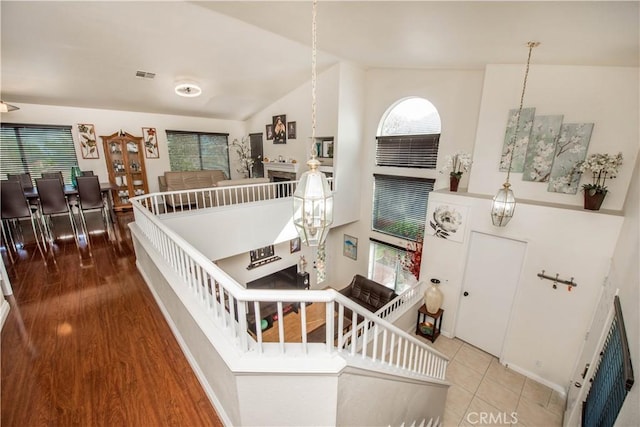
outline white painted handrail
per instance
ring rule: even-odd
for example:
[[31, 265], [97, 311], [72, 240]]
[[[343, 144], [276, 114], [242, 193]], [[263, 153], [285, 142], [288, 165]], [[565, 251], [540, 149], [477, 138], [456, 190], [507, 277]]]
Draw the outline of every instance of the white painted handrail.
[[[418, 284], [374, 314], [334, 290], [250, 290], [243, 287], [216, 265], [192, 247], [189, 243], [159, 220], [157, 216], [167, 212], [166, 196], [179, 193], [190, 201], [194, 192], [196, 198], [208, 194], [211, 200], [223, 200], [220, 190], [230, 190], [227, 194], [236, 195], [235, 203], [246, 203], [258, 201], [240, 197], [243, 192], [239, 187], [225, 187], [216, 189], [151, 194], [132, 198], [136, 224], [167, 265], [181, 280], [183, 289], [196, 298], [200, 307], [213, 324], [220, 328], [229, 342], [241, 352], [261, 354], [275, 351], [283, 357], [293, 350], [297, 355], [320, 351], [357, 356], [374, 364], [379, 368], [427, 379], [444, 380], [448, 358], [423, 342], [392, 324], [400, 309], [416, 302], [422, 294], [423, 284]], [[321, 345], [308, 342], [307, 316], [311, 304], [317, 304], [324, 309], [324, 334]], [[271, 306], [266, 320], [281, 319], [290, 311], [297, 311], [300, 321], [294, 322], [278, 321], [276, 342], [265, 342], [262, 324], [267, 306]], [[292, 195], [296, 182], [242, 186], [251, 188], [244, 194], [272, 194], [278, 188], [286, 189]], [[295, 341], [287, 337], [288, 328], [296, 328]], [[352, 311], [351, 318], [345, 317], [345, 311]], [[205, 208], [196, 202], [195, 209]], [[277, 197], [285, 197], [283, 192]]]

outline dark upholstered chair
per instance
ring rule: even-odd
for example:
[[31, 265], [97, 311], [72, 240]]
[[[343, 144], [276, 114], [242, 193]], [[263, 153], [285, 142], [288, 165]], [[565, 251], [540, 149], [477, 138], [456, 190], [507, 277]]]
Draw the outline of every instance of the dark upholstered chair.
[[89, 233], [84, 212], [96, 211], [100, 210], [106, 231], [111, 237], [111, 232], [109, 214], [107, 206], [102, 196], [98, 176], [93, 176], [80, 176], [76, 177], [79, 200], [80, 215], [83, 231], [88, 245], [90, 245]]
[[44, 178], [36, 179], [36, 185], [39, 197], [42, 221], [49, 242], [52, 243], [54, 239], [51, 217], [58, 214], [67, 214], [72, 228], [76, 245], [79, 249], [78, 233], [74, 217], [64, 192], [64, 188], [62, 182], [57, 178]]
[[25, 190], [29, 190], [33, 189], [33, 182], [30, 174], [28, 173], [25, 173], [21, 174], [8, 174], [7, 176], [8, 180], [16, 180], [20, 182], [21, 182], [22, 188]]
[[64, 180], [63, 175], [61, 171], [56, 171], [58, 172], [42, 172], [41, 177], [45, 179], [50, 179], [54, 178], [59, 179], [59, 180], [64, 188]]
[[1, 181], [1, 192], [0, 196], [2, 227], [2, 233], [7, 251], [12, 262], [14, 261], [13, 252], [17, 250], [14, 235], [14, 230], [20, 232], [24, 246], [24, 240], [18, 219], [29, 218], [31, 222], [34, 238], [39, 250], [44, 257], [43, 251], [40, 242], [42, 238], [42, 231], [39, 225], [36, 228], [36, 218], [24, 194], [23, 185], [17, 180]]
[[85, 171], [81, 171], [81, 176], [94, 176], [94, 174], [93, 170], [89, 170]]

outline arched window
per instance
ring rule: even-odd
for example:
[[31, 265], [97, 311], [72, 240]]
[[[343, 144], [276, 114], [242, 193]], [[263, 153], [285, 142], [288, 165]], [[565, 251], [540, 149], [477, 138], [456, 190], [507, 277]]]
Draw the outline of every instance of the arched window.
[[416, 135], [423, 134], [427, 135], [440, 134], [441, 130], [441, 124], [440, 117], [437, 110], [433, 104], [424, 98], [410, 97], [399, 101], [388, 109], [382, 120], [378, 134], [380, 136], [407, 135]]
[[437, 156], [441, 125], [440, 117], [436, 108], [431, 102], [422, 98], [412, 97], [403, 99], [389, 108], [381, 121], [378, 132], [376, 150], [376, 165], [413, 168], [436, 169]]
[[[424, 174], [423, 169], [436, 169], [439, 139], [441, 127], [440, 117], [434, 105], [424, 98], [411, 97], [400, 100], [390, 107], [384, 115], [379, 125], [376, 141], [376, 173], [374, 173], [374, 184], [372, 210], [372, 229], [381, 233], [415, 242], [423, 242], [426, 219], [428, 196], [433, 189], [436, 180], [418, 176]], [[400, 292], [417, 279], [400, 267], [402, 259], [409, 256], [407, 250], [395, 247], [392, 252], [384, 242], [372, 240], [370, 244], [369, 277]], [[414, 169], [419, 171], [405, 174], [386, 167]], [[383, 253], [392, 253], [392, 256], [378, 256]], [[380, 275], [382, 271], [385, 276], [383, 281]], [[388, 265], [390, 260], [394, 262], [394, 266]]]

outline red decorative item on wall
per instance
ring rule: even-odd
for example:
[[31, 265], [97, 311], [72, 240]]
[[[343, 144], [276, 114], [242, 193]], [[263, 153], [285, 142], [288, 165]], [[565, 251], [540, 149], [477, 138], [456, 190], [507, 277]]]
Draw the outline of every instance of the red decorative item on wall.
[[410, 272], [415, 276], [417, 280], [419, 279], [421, 262], [423, 245], [422, 239], [419, 239], [415, 242], [407, 244], [407, 250], [408, 252], [403, 262], [403, 266], [406, 270]]

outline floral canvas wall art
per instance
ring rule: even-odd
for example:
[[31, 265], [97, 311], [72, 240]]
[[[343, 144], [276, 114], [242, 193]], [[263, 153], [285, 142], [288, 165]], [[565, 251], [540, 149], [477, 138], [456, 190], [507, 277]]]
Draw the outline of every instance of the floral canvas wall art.
[[468, 207], [446, 203], [434, 202], [436, 203], [429, 203], [429, 209], [428, 216], [430, 229], [425, 233], [440, 238], [461, 243], [464, 241], [464, 237], [467, 219], [467, 215]]
[[99, 159], [99, 151], [97, 145], [94, 124], [77, 124], [79, 138], [81, 146], [81, 150], [83, 159]]
[[548, 191], [568, 194], [576, 194], [581, 175], [579, 169], [580, 164], [585, 160], [588, 147], [593, 128], [593, 123], [568, 123], [561, 126], [560, 134], [557, 142], [548, 187]]
[[523, 174], [523, 180], [535, 182], [548, 182], [554, 157], [555, 145], [559, 135], [563, 119], [563, 115], [554, 115], [550, 116], [535, 116], [532, 127], [530, 140], [527, 146]]
[[518, 129], [518, 134], [514, 137], [516, 130], [516, 119], [518, 111], [517, 109], [510, 110], [509, 112], [499, 170], [505, 172], [509, 169], [509, 164], [511, 160], [511, 172], [523, 172], [526, 152], [535, 113], [535, 108], [523, 108], [521, 114]]
[[144, 148], [146, 158], [153, 159], [159, 158], [158, 142], [157, 137], [156, 129], [154, 128], [143, 127], [142, 130], [143, 134]]

